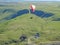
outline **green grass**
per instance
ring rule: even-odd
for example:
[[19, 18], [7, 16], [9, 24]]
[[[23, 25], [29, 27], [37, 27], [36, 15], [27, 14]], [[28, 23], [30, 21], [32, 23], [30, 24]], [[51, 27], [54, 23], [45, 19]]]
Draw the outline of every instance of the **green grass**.
[[[40, 34], [40, 38], [33, 41], [38, 45], [40, 42], [45, 42], [56, 41], [60, 41], [60, 21], [55, 22], [57, 21], [51, 21], [50, 18], [46, 21], [49, 21], [46, 23], [45, 19], [43, 19], [35, 15], [31, 14], [25, 14], [23, 15], [10, 20], [0, 23], [0, 45], [4, 44], [4, 42], [7, 42], [13, 39], [15, 40], [19, 40], [19, 37], [23, 34], [25, 34], [28, 38], [32, 36], [37, 32], [41, 33]], [[59, 17], [60, 16], [59, 7], [56, 7], [54, 6], [57, 5], [58, 6], [58, 4], [47, 5], [48, 4], [44, 5], [41, 4], [41, 6], [37, 6], [37, 10], [42, 10], [42, 11], [54, 13], [56, 17]], [[18, 6], [15, 6], [11, 7], [13, 6], [9, 7], [2, 7], [4, 8], [0, 7], [0, 8], [4, 9], [9, 8], [16, 9], [17, 11], [25, 8], [21, 8], [18, 4]], [[8, 13], [2, 14], [1, 12], [0, 18], [1, 16], [0, 20], [1, 19], [5, 17], [10, 15], [12, 13]], [[24, 45], [24, 42], [22, 43], [22, 42], [18, 44], [20, 45]], [[15, 45], [15, 43], [11, 43], [13, 44], [8, 44], [11, 45]], [[28, 6], [23, 6], [28, 9], [27, 7], [29, 6], [27, 5]], [[30, 19], [30, 17], [33, 17], [33, 19]], [[20, 8], [19, 9], [19, 7], [20, 7]], [[55, 12], [55, 10], [56, 10], [56, 11]], [[43, 28], [43, 29], [42, 30], [42, 28]]]

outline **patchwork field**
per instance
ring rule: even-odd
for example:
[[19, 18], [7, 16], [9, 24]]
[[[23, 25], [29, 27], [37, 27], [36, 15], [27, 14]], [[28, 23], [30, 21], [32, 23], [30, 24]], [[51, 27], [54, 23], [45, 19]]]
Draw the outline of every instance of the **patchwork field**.
[[[25, 2], [26, 3], [22, 2], [18, 2], [20, 3], [3, 3], [5, 4], [1, 3], [3, 4], [0, 3], [0, 45], [28, 45], [26, 44], [35, 45], [33, 44], [38, 45], [50, 45], [48, 44], [53, 45], [60, 45], [59, 42], [60, 44], [60, 2], [27, 2], [29, 3]], [[32, 4], [36, 5], [36, 11], [33, 13], [29, 8], [30, 4]], [[24, 35], [28, 38], [25, 39], [27, 40], [21, 41], [20, 37], [23, 35]], [[40, 34], [36, 37], [38, 38], [35, 38], [35, 35], [36, 33]]]

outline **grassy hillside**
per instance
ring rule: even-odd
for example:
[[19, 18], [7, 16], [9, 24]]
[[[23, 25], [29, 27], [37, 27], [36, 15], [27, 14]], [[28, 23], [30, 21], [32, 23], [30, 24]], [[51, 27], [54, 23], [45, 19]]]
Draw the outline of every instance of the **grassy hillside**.
[[[52, 17], [48, 18], [42, 18], [30, 13], [22, 15], [10, 20], [5, 20], [7, 21], [0, 22], [0, 45], [5, 45], [7, 44], [5, 43], [9, 43], [9, 44], [6, 45], [26, 45], [24, 44], [29, 41], [24, 42], [19, 42], [19, 40], [21, 39], [19, 39], [22, 34], [25, 34], [28, 38], [29, 40], [29, 38], [34, 36], [36, 32], [37, 34], [37, 31], [40, 35], [41, 36], [37, 39], [32, 39], [33, 42], [37, 44], [35, 45], [39, 45], [41, 41], [42, 42], [47, 42], [56, 41], [60, 41], [60, 21], [52, 21], [53, 18]], [[28, 3], [24, 4], [20, 4], [20, 3], [16, 5], [11, 6], [13, 5], [7, 6], [0, 6], [0, 11], [1, 9], [0, 14], [0, 20], [6, 17], [12, 15], [10, 14], [14, 14], [18, 11], [24, 9], [30, 9], [27, 7], [31, 4], [30, 3], [26, 4]], [[54, 18], [56, 18], [60, 17], [60, 11], [59, 13], [60, 9], [59, 11], [60, 6], [59, 8], [60, 3], [59, 5], [56, 1], [54, 4], [54, 1], [51, 5], [51, 3], [46, 4], [48, 3], [43, 4], [45, 3], [40, 3], [40, 6], [39, 3], [34, 3], [32, 4], [36, 4], [37, 8], [36, 6], [36, 10], [41, 10], [45, 12], [53, 13], [54, 14]], [[6, 9], [12, 9], [16, 12], [7, 11], [4, 13], [2, 12]], [[12, 40], [17, 40], [18, 42], [16, 43]], [[14, 43], [10, 43], [12, 41]], [[32, 20], [31, 18], [32, 16]], [[23, 8], [24, 7], [26, 8]]]

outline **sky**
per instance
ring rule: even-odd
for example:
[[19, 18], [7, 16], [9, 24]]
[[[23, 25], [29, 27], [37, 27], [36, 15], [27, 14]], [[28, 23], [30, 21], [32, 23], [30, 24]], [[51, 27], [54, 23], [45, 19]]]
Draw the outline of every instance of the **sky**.
[[60, 1], [60, 0], [0, 0], [0, 2], [15, 2], [26, 1]]

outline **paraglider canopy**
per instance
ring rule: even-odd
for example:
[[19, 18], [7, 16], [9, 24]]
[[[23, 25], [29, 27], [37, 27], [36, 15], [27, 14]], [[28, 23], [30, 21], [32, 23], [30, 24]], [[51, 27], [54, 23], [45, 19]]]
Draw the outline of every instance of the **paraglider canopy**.
[[31, 5], [30, 8], [32, 11], [33, 13], [35, 10], [36, 6], [35, 5]]

